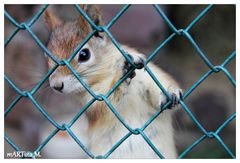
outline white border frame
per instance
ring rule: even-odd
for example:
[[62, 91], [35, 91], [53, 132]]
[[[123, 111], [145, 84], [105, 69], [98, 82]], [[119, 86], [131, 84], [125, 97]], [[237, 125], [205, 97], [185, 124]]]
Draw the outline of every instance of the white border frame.
[[[208, 3], [217, 4], [236, 4], [236, 61], [236, 81], [237, 85], [236, 90], [236, 97], [239, 97], [238, 79], [238, 75], [240, 68], [238, 63], [239, 59], [239, 34], [240, 24], [239, 26], [240, 16], [240, 0], [200, 0], [202, 1], [196, 0], [192, 1], [188, 0], [148, 0], [147, 2], [142, 0], [137, 1], [131, 0], [121, 0], [120, 3], [113, 3], [116, 4], [210, 4]], [[45, 3], [54, 4], [67, 4], [60, 0], [35, 0], [33, 3], [33, 0], [2, 0], [1, 3], [0, 13], [1, 13], [0, 19], [1, 27], [4, 27], [4, 4], [47, 4]], [[4, 94], [4, 77], [3, 79], [4, 73], [4, 28], [0, 28], [1, 34], [0, 44], [1, 46], [0, 65], [2, 66], [0, 70], [1, 75], [0, 82], [1, 89], [0, 93], [2, 98], [0, 100], [1, 107], [1, 111], [0, 122], [4, 122]], [[16, 159], [18, 160], [10, 159], [4, 159], [4, 123], [0, 123], [0, 135], [2, 135], [0, 146], [0, 158], [1, 162], [4, 161], [8, 162], [25, 161], [42, 161], [43, 159], [31, 160], [33, 159]], [[67, 0], [68, 4], [86, 3], [89, 4], [112, 4], [113, 1], [109, 0], [80, 0], [82, 1], [76, 0]], [[239, 143], [239, 138], [236, 141], [236, 155], [237, 159], [228, 159], [227, 161], [238, 161], [239, 157], [240, 146]], [[240, 137], [238, 126], [240, 126], [238, 118], [238, 114], [237, 113], [236, 120], [236, 138]], [[117, 161], [115, 162], [124, 161], [132, 161], [134, 160], [127, 160], [123, 159], [119, 160], [116, 159], [112, 160], [108, 159], [109, 160], [97, 160], [100, 161]], [[194, 161], [212, 161], [216, 161], [216, 159], [194, 159]], [[157, 159], [146, 160], [142, 160], [136, 159], [135, 161], [145, 162], [146, 161], [161, 161]], [[164, 161], [192, 161], [191, 159], [171, 160], [160, 160]], [[236, 112], [238, 113], [240, 101], [236, 99]], [[74, 162], [84, 161], [88, 162], [89, 161], [95, 161], [93, 160], [86, 160], [70, 159]], [[62, 162], [68, 161], [68, 159], [64, 159], [62, 160], [58, 159], [54, 159], [54, 160]], [[224, 159], [217, 159], [221, 162], [225, 161]], [[46, 161], [51, 161], [48, 159], [43, 160]]]

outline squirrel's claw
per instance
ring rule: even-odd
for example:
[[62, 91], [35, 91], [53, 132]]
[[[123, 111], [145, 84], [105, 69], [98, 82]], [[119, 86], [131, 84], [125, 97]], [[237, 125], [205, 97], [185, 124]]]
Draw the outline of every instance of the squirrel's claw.
[[[144, 63], [145, 61], [142, 57], [138, 56], [135, 56], [128, 54], [129, 57], [137, 67], [137, 69], [140, 69], [144, 67]], [[123, 68], [123, 74], [126, 74], [132, 67], [132, 65], [126, 60], [125, 60]], [[126, 80], [127, 83], [130, 84], [132, 77], [133, 79], [136, 75], [136, 73], [134, 70], [128, 77]]]
[[167, 103], [170, 101], [172, 101], [169, 107], [167, 108], [171, 109], [178, 105], [183, 98], [183, 93], [181, 89], [177, 88], [169, 87], [168, 90], [168, 94], [169, 94], [171, 99], [167, 99], [169, 98], [162, 92], [161, 91], [160, 98], [160, 109]]
[[144, 58], [140, 56], [132, 55], [128, 54], [128, 55], [136, 66], [137, 69], [141, 69], [144, 68], [145, 64], [143, 63], [145, 63], [145, 59]]

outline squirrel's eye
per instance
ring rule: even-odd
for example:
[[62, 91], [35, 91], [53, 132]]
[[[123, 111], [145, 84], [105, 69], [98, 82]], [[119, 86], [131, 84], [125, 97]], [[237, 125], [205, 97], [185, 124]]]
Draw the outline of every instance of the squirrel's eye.
[[89, 60], [91, 56], [91, 54], [89, 50], [90, 49], [84, 48], [86, 49], [82, 49], [79, 53], [78, 60], [78, 62], [85, 62]]

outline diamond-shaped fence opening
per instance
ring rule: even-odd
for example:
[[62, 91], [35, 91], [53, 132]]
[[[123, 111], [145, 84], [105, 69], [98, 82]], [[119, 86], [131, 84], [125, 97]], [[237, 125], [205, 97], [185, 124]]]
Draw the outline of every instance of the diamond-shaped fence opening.
[[[94, 29], [78, 46], [76, 49], [68, 59], [58, 60], [46, 47], [33, 31], [31, 27], [35, 23], [48, 7], [48, 5], [43, 5], [30, 21], [21, 23], [18, 23], [6, 10], [4, 13], [6, 18], [15, 26], [15, 30], [9, 35], [5, 41], [4, 46], [6, 47], [20, 30], [25, 30], [30, 34], [32, 38], [47, 56], [53, 60], [56, 65], [51, 69], [47, 73], [33, 89], [29, 91], [19, 89], [19, 88], [5, 73], [4, 78], [7, 82], [14, 90], [18, 95], [6, 109], [4, 113], [4, 117], [7, 117], [17, 103], [23, 98], [27, 98], [32, 102], [35, 107], [55, 128], [49, 135], [32, 153], [32, 158], [35, 158], [36, 154], [60, 131], [66, 131], [85, 153], [92, 158], [107, 158], [127, 139], [132, 135], [140, 135], [157, 155], [160, 158], [165, 158], [158, 149], [157, 149], [144, 132], [144, 130], [172, 103], [170, 101], [162, 107], [162, 109], [157, 112], [140, 128], [131, 128], [120, 115], [111, 103], [108, 98], [117, 88], [136, 68], [127, 54], [109, 30], [114, 24], [132, 5], [125, 5], [107, 25], [103, 26], [97, 26], [89, 17], [79, 5], [74, 5], [76, 9], [87, 21]], [[105, 94], [97, 94], [87, 85], [73, 68], [70, 63], [77, 53], [91, 38], [96, 32], [105, 32], [111, 41], [120, 52], [125, 59], [132, 65], [132, 69], [126, 74]], [[148, 64], [157, 54], [163, 47], [175, 37], [185, 37], [196, 51], [201, 60], [208, 66], [209, 70], [202, 76], [189, 88], [184, 93], [183, 98], [180, 102], [182, 107], [192, 121], [197, 127], [202, 134], [203, 135], [196, 140], [177, 157], [182, 158], [190, 152], [190, 151], [204, 140], [208, 138], [217, 140], [225, 151], [233, 158], [235, 158], [234, 154], [219, 135], [220, 132], [236, 117], [236, 113], [233, 114], [219, 126], [217, 130], [213, 131], [208, 131], [202, 126], [184, 101], [194, 90], [210, 76], [220, 72], [225, 74], [227, 78], [234, 88], [236, 87], [236, 82], [235, 80], [226, 67], [226, 66], [236, 55], [236, 51], [234, 51], [219, 65], [215, 65], [210, 61], [189, 32], [194, 27], [196, 23], [202, 20], [214, 6], [213, 5], [209, 5], [201, 11], [195, 19], [184, 29], [178, 29], [168, 18], [166, 14], [159, 5], [153, 5], [153, 10], [156, 10], [159, 15], [165, 22], [172, 32], [148, 57], [145, 63], [145, 70], [166, 96], [170, 97], [160, 82], [152, 71], [148, 66]], [[78, 80], [87, 91], [92, 95], [92, 99], [78, 112], [68, 124], [58, 124], [38, 102], [34, 97], [35, 94], [49, 77], [59, 66], [66, 66]], [[72, 126], [78, 119], [95, 101], [103, 101], [121, 123], [128, 131], [109, 151], [106, 151], [105, 155], [97, 156], [92, 153], [81, 141], [74, 133], [71, 128]], [[6, 133], [4, 137], [6, 142], [16, 151], [21, 151], [21, 149], [10, 139]]]

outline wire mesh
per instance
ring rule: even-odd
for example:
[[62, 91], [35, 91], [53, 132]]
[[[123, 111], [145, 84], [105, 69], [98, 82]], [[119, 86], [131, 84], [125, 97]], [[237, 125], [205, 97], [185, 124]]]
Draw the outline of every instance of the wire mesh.
[[[4, 78], [8, 83], [16, 92], [18, 95], [5, 110], [4, 117], [6, 118], [11, 111], [13, 110], [15, 105], [23, 98], [28, 98], [34, 105], [39, 112], [56, 128], [32, 153], [32, 158], [35, 158], [35, 154], [41, 150], [59, 131], [67, 131], [68, 133], [73, 139], [90, 158], [107, 158], [127, 139], [133, 134], [136, 135], [141, 135], [154, 152], [161, 158], [165, 158], [158, 149], [157, 149], [144, 132], [145, 129], [171, 104], [171, 100], [166, 104], [157, 112], [140, 128], [131, 128], [124, 120], [112, 105], [108, 98], [125, 79], [134, 71], [136, 67], [119, 43], [113, 36], [109, 30], [118, 19], [128, 10], [131, 5], [125, 5], [107, 25], [103, 26], [97, 26], [79, 5], [74, 5], [77, 10], [88, 22], [93, 28], [93, 30], [82, 42], [71, 55], [67, 60], [59, 60], [52, 54], [35, 34], [32, 30], [31, 27], [39, 18], [44, 12], [47, 9], [48, 5], [43, 5], [30, 21], [19, 24], [7, 11], [3, 11], [5, 16], [16, 28], [4, 42], [4, 47], [6, 47], [15, 35], [21, 30], [27, 31], [38, 45], [46, 54], [50, 58], [55, 62], [55, 66], [51, 69], [48, 72], [34, 88], [30, 91], [21, 90], [5, 73]], [[126, 60], [132, 65], [132, 69], [127, 73], [112, 87], [108, 93], [104, 94], [96, 94], [81, 78], [70, 64], [71, 61], [82, 47], [87, 43], [96, 32], [105, 32], [112, 42], [121, 53]], [[224, 73], [235, 89], [236, 86], [236, 81], [227, 69], [226, 66], [236, 55], [236, 51], [232, 52], [220, 65], [213, 65], [208, 58], [197, 44], [189, 32], [194, 26], [198, 22], [215, 6], [209, 5], [199, 13], [197, 17], [184, 29], [177, 29], [174, 25], [168, 18], [160, 6], [161, 5], [153, 5], [153, 9], [155, 9], [172, 31], [172, 34], [159, 45], [147, 59], [145, 62], [145, 67], [146, 71], [166, 96], [170, 97], [167, 92], [151, 70], [147, 64], [156, 56], [159, 51], [175, 37], [183, 36], [190, 42], [203, 62], [209, 67], [209, 71], [208, 71], [188, 89], [186, 90], [180, 103], [183, 109], [202, 133], [202, 136], [194, 142], [177, 157], [182, 158], [205, 139], [208, 138], [217, 140], [231, 157], [234, 158], [236, 157], [218, 134], [236, 117], [236, 113], [232, 114], [227, 120], [214, 131], [207, 131], [192, 113], [184, 101], [195, 89], [211, 75], [221, 72]], [[92, 95], [92, 99], [80, 110], [68, 124], [59, 124], [46, 112], [44, 108], [40, 106], [37, 100], [33, 96], [40, 88], [49, 77], [59, 66], [66, 66], [73, 74], [87, 91]], [[128, 129], [128, 133], [123, 137], [104, 155], [94, 155], [78, 138], [72, 131], [71, 127], [77, 120], [95, 101], [104, 101], [108, 107], [123, 125]], [[5, 133], [4, 137], [7, 143], [9, 143], [14, 150], [21, 151], [21, 150]]]

